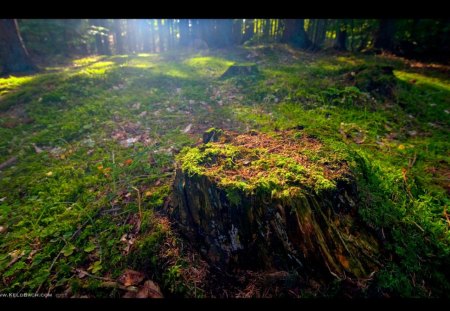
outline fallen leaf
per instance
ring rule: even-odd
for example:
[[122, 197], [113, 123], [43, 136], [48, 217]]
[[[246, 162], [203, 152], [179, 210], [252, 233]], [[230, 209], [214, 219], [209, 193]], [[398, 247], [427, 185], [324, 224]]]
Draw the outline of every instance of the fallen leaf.
[[134, 162], [133, 161], [132, 159], [128, 159], [124, 161], [124, 165], [130, 165]]
[[85, 277], [85, 275], [86, 277], [88, 273], [86, 271], [79, 269], [77, 269], [78, 275], [77, 273], [77, 277], [81, 279]]
[[150, 280], [147, 280], [139, 291], [136, 295], [135, 297], [138, 298], [164, 298], [163, 294], [161, 292], [160, 288], [157, 284]]
[[43, 152], [43, 149], [40, 148], [35, 144], [34, 143], [32, 144], [34, 148], [36, 153], [38, 153], [38, 154]]
[[144, 281], [144, 274], [138, 271], [133, 270], [129, 269], [126, 269], [122, 275], [117, 280], [125, 286], [130, 286], [139, 284], [143, 279]]
[[7, 197], [2, 197], [4, 198], [0, 198], [0, 202], [1, 202], [5, 201]]
[[182, 131], [183, 133], [187, 133], [191, 130], [192, 126], [192, 124], [190, 124], [187, 126]]
[[147, 115], [147, 111], [144, 111], [140, 113], [139, 116], [139, 117], [143, 117]]

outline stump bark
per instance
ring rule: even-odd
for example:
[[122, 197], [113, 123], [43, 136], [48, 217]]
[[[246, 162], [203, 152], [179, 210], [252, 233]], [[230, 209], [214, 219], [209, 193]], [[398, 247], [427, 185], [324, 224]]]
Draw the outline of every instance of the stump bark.
[[256, 65], [257, 64], [240, 64], [238, 65], [234, 65], [230, 66], [224, 74], [222, 74], [221, 79], [225, 79], [237, 76], [247, 76], [258, 75], [259, 71]]
[[219, 142], [211, 142], [189, 150], [178, 157], [178, 167], [174, 184], [174, 203], [171, 212], [181, 230], [201, 251], [212, 264], [229, 271], [235, 268], [275, 270], [295, 269], [309, 273], [332, 275], [342, 278], [349, 276], [360, 278], [366, 277], [378, 269], [377, 261], [378, 241], [357, 219], [357, 187], [345, 161], [341, 159], [326, 161], [327, 168], [320, 167], [321, 163], [309, 159], [301, 153], [315, 148], [318, 153], [324, 152], [323, 144], [313, 138], [298, 135], [295, 131], [287, 131], [273, 137], [263, 134], [245, 134], [241, 135], [225, 132]]

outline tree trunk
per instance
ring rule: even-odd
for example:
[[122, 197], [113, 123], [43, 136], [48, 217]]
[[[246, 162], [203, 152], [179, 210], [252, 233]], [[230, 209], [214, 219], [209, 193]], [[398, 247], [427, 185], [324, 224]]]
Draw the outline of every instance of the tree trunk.
[[151, 52], [152, 50], [152, 38], [151, 21], [153, 20], [144, 20], [142, 26], [142, 31], [143, 51], [146, 52]]
[[187, 19], [180, 19], [179, 25], [180, 41], [180, 46], [183, 47], [187, 47], [189, 44], [191, 40], [189, 25], [189, 20]]
[[271, 22], [271, 20], [269, 19], [265, 19], [264, 23], [263, 32], [263, 37], [265, 41], [268, 41], [270, 38]]
[[241, 43], [242, 44], [248, 41], [253, 37], [254, 33], [254, 20], [252, 19], [246, 19], [245, 22], [245, 29], [244, 34], [242, 38]]
[[[98, 33], [98, 29], [95, 29], [97, 33], [95, 35], [95, 49], [97, 54], [104, 54], [104, 49], [103, 44], [102, 37], [100, 33]], [[91, 19], [90, 22], [91, 26], [99, 27], [100, 25], [100, 24], [99, 20], [95, 19]]]
[[240, 44], [242, 39], [242, 32], [243, 20], [241, 19], [237, 19], [233, 21], [232, 39], [232, 43], [236, 45]]
[[395, 24], [395, 20], [391, 19], [381, 19], [380, 21], [378, 30], [375, 36], [374, 44], [375, 48], [383, 49], [391, 51], [394, 49], [394, 42]]
[[339, 20], [338, 25], [336, 39], [336, 41], [334, 47], [336, 50], [345, 51], [347, 48], [346, 49], [347, 32], [345, 23]]
[[122, 35], [121, 19], [115, 19], [114, 22], [114, 33], [116, 54], [124, 54], [123, 38]]
[[215, 38], [216, 38], [215, 42], [215, 46], [219, 48], [223, 48], [227, 47], [231, 45], [232, 37], [233, 21], [230, 19], [222, 19], [216, 21], [216, 27]]
[[[299, 140], [295, 135], [299, 133], [294, 131], [280, 133], [276, 138], [253, 132], [236, 136], [215, 129], [213, 135], [204, 135], [205, 144], [187, 151], [185, 158], [181, 156], [174, 183], [173, 204], [169, 211], [181, 230], [200, 250], [211, 263], [227, 271], [237, 269], [278, 270], [294, 269], [301, 273], [314, 274], [313, 278], [317, 276], [329, 276], [366, 278], [377, 269], [378, 241], [358, 220], [356, 185], [350, 171], [345, 172], [345, 178], [335, 177], [336, 187], [319, 192], [313, 190], [317, 185], [308, 186], [307, 177], [296, 186], [280, 176], [300, 174], [283, 172], [269, 183], [262, 181], [266, 173], [278, 170], [281, 166], [269, 167], [273, 155], [283, 157], [284, 167], [300, 154], [315, 140], [304, 136]], [[279, 154], [274, 150], [288, 148], [283, 146], [290, 146], [293, 157]], [[265, 152], [254, 152], [255, 144]], [[210, 129], [204, 134], [212, 134]]]
[[312, 43], [309, 39], [305, 31], [304, 26], [304, 19], [284, 19], [284, 26], [285, 26], [282, 37], [281, 42], [290, 44], [296, 47], [305, 49], [311, 47]]
[[109, 38], [109, 33], [110, 33], [109, 29], [108, 20], [106, 19], [103, 19], [99, 20], [99, 25], [104, 28], [106, 29], [104, 34], [101, 36], [103, 52], [102, 54], [109, 55], [111, 55], [111, 50]]
[[158, 19], [157, 21], [158, 33], [158, 50], [159, 52], [163, 52], [164, 51], [163, 34], [163, 30], [162, 19]]
[[126, 33], [128, 50], [129, 53], [133, 53], [137, 52], [136, 49], [136, 29], [135, 20], [129, 19], [127, 21], [127, 35]]
[[167, 20], [168, 22], [168, 44], [169, 50], [173, 49], [175, 45], [175, 34], [174, 23], [173, 19], [169, 19]]
[[17, 21], [16, 19], [0, 19], [0, 59], [3, 65], [2, 74], [19, 73], [31, 73], [39, 70], [31, 60], [20, 34]]

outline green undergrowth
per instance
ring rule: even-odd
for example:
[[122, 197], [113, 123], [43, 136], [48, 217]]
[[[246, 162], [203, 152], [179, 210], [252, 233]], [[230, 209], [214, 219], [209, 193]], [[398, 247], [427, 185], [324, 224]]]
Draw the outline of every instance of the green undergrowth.
[[[116, 280], [126, 268], [144, 271], [146, 279], [157, 281], [167, 296], [203, 296], [205, 292], [188, 282], [185, 277], [190, 261], [179, 248], [182, 240], [168, 226], [163, 225], [158, 211], [170, 191], [176, 153], [199, 140], [204, 130], [214, 127], [241, 132], [252, 130], [273, 135], [280, 131], [296, 129], [304, 137], [314, 137], [322, 143], [322, 154], [306, 148], [304, 154], [319, 167], [325, 155], [337, 154], [335, 159], [358, 163], [358, 189], [362, 198], [359, 208], [360, 217], [383, 239], [386, 250], [384, 265], [370, 283], [367, 295], [414, 297], [448, 296], [450, 284], [448, 271], [450, 252], [447, 211], [448, 206], [450, 81], [447, 74], [431, 69], [411, 67], [404, 61], [383, 56], [338, 55], [300, 52], [283, 46], [271, 46], [212, 52], [207, 55], [179, 53], [97, 56], [75, 60], [70, 66], [55, 68], [33, 76], [0, 78], [0, 164], [11, 161], [0, 173], [0, 293], [22, 292], [61, 293], [68, 296], [119, 297], [125, 293], [117, 288], [104, 287], [99, 277]], [[333, 187], [333, 180], [305, 165], [300, 165], [268, 151], [263, 160], [250, 164], [263, 168], [277, 167], [261, 179], [246, 181], [231, 180], [236, 187], [260, 186], [270, 189], [275, 179], [294, 184], [303, 178], [316, 177], [319, 188]], [[389, 97], [351, 80], [351, 74], [375, 66], [394, 66], [393, 90]], [[202, 152], [182, 153], [195, 163], [231, 155], [251, 157], [262, 150], [221, 148], [213, 142], [201, 147]], [[225, 80], [218, 79], [231, 64], [255, 62], [261, 74], [257, 77], [236, 77]], [[167, 256], [163, 247], [169, 243], [174, 256]], [[236, 162], [223, 163], [232, 169]]]

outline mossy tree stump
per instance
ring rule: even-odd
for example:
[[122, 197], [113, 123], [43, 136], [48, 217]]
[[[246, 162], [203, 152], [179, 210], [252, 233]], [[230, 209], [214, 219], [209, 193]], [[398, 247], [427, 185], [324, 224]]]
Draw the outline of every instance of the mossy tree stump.
[[257, 64], [247, 63], [249, 64], [246, 63], [242, 64], [237, 64], [230, 66], [224, 74], [222, 74], [221, 79], [225, 79], [237, 76], [246, 76], [259, 75], [259, 71], [256, 65]]
[[256, 133], [242, 134], [223, 132], [218, 140], [183, 150], [177, 158], [178, 164], [174, 186], [174, 203], [171, 211], [183, 233], [197, 245], [211, 263], [225, 269], [241, 268], [279, 270], [297, 269], [309, 272], [339, 276], [366, 277], [379, 268], [375, 262], [378, 252], [378, 242], [362, 224], [358, 222], [356, 209], [357, 201], [356, 185], [347, 161], [317, 140], [295, 131], [285, 131], [272, 135]]
[[353, 82], [356, 87], [363, 91], [371, 93], [372, 95], [379, 96], [388, 97], [392, 98], [394, 96], [397, 83], [397, 80], [393, 72], [393, 67], [389, 66], [377, 66], [364, 66], [349, 76], [349, 80]]

